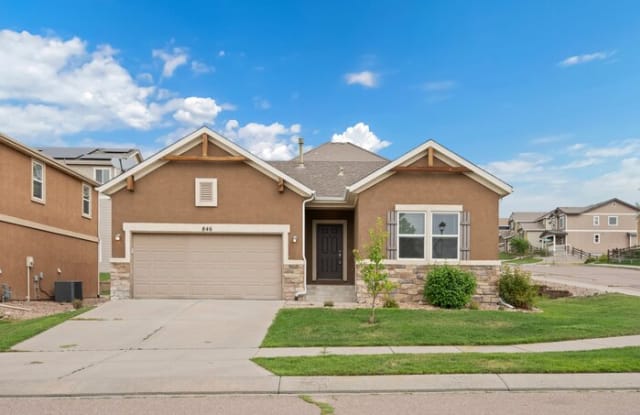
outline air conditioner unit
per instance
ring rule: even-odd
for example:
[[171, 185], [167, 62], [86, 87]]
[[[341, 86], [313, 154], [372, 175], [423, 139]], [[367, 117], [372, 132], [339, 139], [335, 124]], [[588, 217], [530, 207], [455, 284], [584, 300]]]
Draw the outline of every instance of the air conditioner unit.
[[55, 281], [54, 288], [54, 294], [56, 302], [72, 302], [77, 299], [82, 300], [83, 299], [82, 288], [82, 281]]

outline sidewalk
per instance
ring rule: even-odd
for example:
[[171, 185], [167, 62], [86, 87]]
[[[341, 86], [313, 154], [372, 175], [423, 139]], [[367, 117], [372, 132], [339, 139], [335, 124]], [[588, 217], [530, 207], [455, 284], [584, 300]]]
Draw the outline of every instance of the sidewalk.
[[328, 355], [359, 355], [382, 354], [429, 354], [452, 353], [519, 353], [542, 352], [580, 351], [640, 346], [640, 335], [587, 339], [553, 342], [507, 345], [467, 346], [390, 346], [368, 347], [316, 347], [260, 348], [253, 357], [315, 356]]

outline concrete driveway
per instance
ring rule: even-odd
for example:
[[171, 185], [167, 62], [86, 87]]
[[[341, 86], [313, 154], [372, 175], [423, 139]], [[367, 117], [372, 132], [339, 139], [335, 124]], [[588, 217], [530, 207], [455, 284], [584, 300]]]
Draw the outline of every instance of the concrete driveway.
[[256, 389], [271, 390], [279, 379], [249, 360], [255, 354], [282, 301], [154, 300], [124, 300], [110, 302], [15, 346], [14, 350], [26, 353], [0, 353], [0, 364], [3, 374], [0, 384], [0, 392], [24, 394], [25, 388], [34, 394], [52, 394], [57, 390], [78, 393], [126, 393], [131, 390], [140, 390], [141, 384], [149, 383], [149, 389], [162, 393], [164, 385], [173, 390], [177, 382], [194, 391], [233, 388], [234, 381], [250, 378]]
[[636, 269], [609, 267], [593, 265], [555, 265], [547, 264], [543, 265], [535, 264], [523, 265], [523, 268], [533, 273], [532, 277], [536, 280], [553, 282], [587, 288], [605, 292], [616, 292], [631, 295], [640, 296], [640, 270]]

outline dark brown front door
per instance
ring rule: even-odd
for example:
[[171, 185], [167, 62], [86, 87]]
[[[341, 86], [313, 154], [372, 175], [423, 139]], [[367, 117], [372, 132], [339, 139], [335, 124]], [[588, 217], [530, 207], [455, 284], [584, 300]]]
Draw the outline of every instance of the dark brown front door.
[[343, 226], [340, 224], [318, 224], [316, 230], [316, 276], [318, 280], [342, 280], [343, 276]]

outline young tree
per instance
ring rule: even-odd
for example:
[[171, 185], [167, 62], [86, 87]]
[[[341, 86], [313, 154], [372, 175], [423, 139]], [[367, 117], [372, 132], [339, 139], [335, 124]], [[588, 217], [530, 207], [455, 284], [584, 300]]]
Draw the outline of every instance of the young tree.
[[525, 255], [528, 250], [529, 250], [530, 246], [530, 244], [528, 240], [524, 238], [520, 237], [515, 237], [511, 239], [510, 246], [513, 251], [517, 254], [521, 256]]
[[388, 279], [388, 273], [384, 268], [382, 261], [385, 258], [383, 252], [388, 235], [385, 230], [382, 218], [378, 217], [375, 228], [369, 229], [369, 235], [370, 243], [363, 248], [366, 257], [361, 256], [360, 252], [355, 248], [353, 252], [368, 292], [372, 299], [369, 319], [369, 323], [373, 325], [376, 321], [375, 310], [377, 297], [382, 293], [392, 291], [396, 285]]

